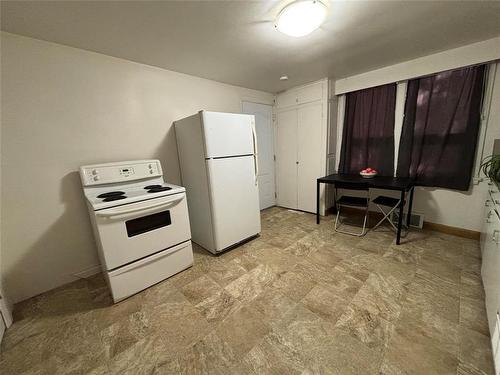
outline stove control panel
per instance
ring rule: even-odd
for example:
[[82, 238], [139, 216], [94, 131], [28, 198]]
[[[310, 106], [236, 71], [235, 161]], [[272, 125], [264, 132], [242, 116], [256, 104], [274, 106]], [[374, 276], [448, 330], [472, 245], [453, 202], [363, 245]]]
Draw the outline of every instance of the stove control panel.
[[134, 168], [132, 167], [127, 167], [125, 168], [121, 168], [120, 171], [120, 175], [127, 177], [129, 177], [134, 174]]
[[111, 163], [96, 165], [84, 166], [80, 168], [80, 175], [83, 185], [86, 186], [106, 184], [138, 180], [151, 177], [162, 176], [162, 171], [160, 162], [157, 160], [142, 160], [140, 161], [131, 161], [127, 162]]

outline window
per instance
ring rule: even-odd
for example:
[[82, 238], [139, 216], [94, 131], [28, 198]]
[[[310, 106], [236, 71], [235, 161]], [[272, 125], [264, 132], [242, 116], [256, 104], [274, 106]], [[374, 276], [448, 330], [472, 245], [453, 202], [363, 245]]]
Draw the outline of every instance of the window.
[[405, 109], [405, 115], [399, 148], [397, 176], [414, 178], [417, 185], [465, 190], [469, 189], [479, 129], [482, 91], [485, 65], [438, 73], [437, 74], [409, 81]]
[[380, 175], [393, 176], [394, 168], [394, 124], [396, 93], [396, 83], [352, 92], [346, 94], [346, 105], [339, 168], [340, 173], [356, 174], [366, 167], [376, 168]]

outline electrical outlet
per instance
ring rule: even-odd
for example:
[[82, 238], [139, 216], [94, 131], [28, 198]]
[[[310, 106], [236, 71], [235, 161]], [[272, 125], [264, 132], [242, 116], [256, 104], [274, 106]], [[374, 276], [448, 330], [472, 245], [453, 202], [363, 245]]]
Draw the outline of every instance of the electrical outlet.
[[481, 183], [483, 180], [484, 182], [484, 178], [482, 177], [473, 177], [473, 185], [477, 185]]

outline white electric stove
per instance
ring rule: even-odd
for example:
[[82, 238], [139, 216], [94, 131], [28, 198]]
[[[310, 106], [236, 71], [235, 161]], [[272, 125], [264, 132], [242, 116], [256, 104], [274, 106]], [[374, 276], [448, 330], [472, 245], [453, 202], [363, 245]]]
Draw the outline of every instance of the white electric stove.
[[185, 189], [183, 187], [165, 183], [160, 162], [156, 160], [141, 160], [83, 166], [79, 170], [85, 194], [103, 271], [110, 287], [114, 302], [118, 302], [191, 266], [193, 262], [190, 227]]

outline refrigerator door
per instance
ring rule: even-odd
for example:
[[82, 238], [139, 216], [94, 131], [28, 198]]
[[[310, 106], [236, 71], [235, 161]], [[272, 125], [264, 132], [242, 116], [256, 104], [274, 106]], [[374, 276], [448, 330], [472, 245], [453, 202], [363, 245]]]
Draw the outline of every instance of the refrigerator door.
[[259, 233], [261, 229], [260, 218], [258, 189], [254, 159], [253, 155], [229, 158], [217, 159], [210, 159], [206, 161], [209, 178], [213, 228], [215, 247], [214, 252], [220, 251]]
[[255, 120], [253, 115], [238, 114], [214, 112], [203, 111], [201, 112], [205, 144], [205, 158], [211, 158], [250, 155], [256, 153], [256, 146], [254, 126]]

